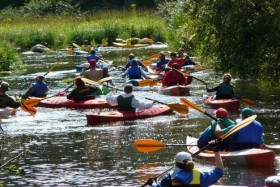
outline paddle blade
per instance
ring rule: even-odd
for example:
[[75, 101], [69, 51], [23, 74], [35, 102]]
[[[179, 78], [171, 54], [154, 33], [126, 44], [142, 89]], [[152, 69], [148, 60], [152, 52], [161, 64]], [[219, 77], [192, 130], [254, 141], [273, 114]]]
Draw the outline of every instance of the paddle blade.
[[71, 44], [76, 48], [80, 48], [80, 46], [78, 44], [74, 43]]
[[154, 54], [148, 57], [149, 59], [158, 58], [160, 57], [160, 54], [158, 53], [156, 54]]
[[33, 116], [35, 116], [37, 112], [37, 111], [34, 107], [22, 104], [20, 107], [23, 111], [27, 112]]
[[81, 78], [85, 83], [90, 84], [97, 86], [102, 85], [98, 82], [96, 82], [86, 78]]
[[226, 138], [235, 132], [241, 129], [242, 128], [246, 127], [248, 125], [252, 122], [254, 121], [257, 116], [255, 115], [252, 116], [247, 118], [235, 125], [235, 126], [222, 136], [221, 135], [221, 139], [225, 139]]
[[157, 151], [161, 149], [165, 146], [165, 144], [159, 141], [150, 139], [139, 139], [141, 140], [136, 140], [134, 144], [135, 147], [138, 152], [150, 152]]
[[256, 101], [255, 100], [247, 99], [242, 99], [242, 104], [245, 106], [252, 105], [256, 105]]
[[109, 81], [114, 79], [114, 77], [106, 77], [104, 78], [99, 80], [98, 83], [101, 83]]
[[156, 86], [158, 83], [158, 82], [154, 80], [154, 81], [149, 84], [150, 87]]
[[32, 99], [28, 99], [23, 102], [24, 105], [29, 105], [27, 106], [33, 107], [40, 103], [41, 99], [37, 98], [30, 98]]
[[145, 66], [150, 66], [153, 62], [148, 60], [144, 60], [140, 62]]
[[185, 98], [180, 98], [180, 101], [185, 105], [190, 107], [203, 113], [207, 113], [205, 111], [196, 105], [191, 102]]
[[184, 105], [177, 103], [169, 103], [171, 104], [167, 104], [171, 109], [179, 113], [184, 114], [188, 114], [189, 111], [187, 106], [185, 105]]
[[148, 86], [154, 81], [151, 79], [142, 79], [144, 80], [140, 80], [139, 79], [138, 84], [140, 87]]

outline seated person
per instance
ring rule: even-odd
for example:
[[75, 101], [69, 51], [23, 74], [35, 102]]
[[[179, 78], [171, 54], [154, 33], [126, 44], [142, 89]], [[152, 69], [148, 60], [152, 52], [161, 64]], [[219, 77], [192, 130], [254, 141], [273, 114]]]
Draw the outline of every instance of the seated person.
[[177, 63], [175, 63], [172, 65], [172, 69], [165, 74], [161, 82], [162, 82], [162, 87], [167, 87], [177, 85], [185, 85], [187, 84], [187, 80], [185, 76], [180, 72], [178, 70], [179, 67]]
[[136, 38], [134, 34], [131, 34], [131, 38], [130, 38], [126, 40], [126, 43], [129, 47], [131, 45], [140, 44], [141, 40], [140, 38]]
[[84, 40], [84, 44], [81, 46], [80, 50], [90, 52], [92, 47], [90, 46], [88, 40]]
[[96, 68], [96, 60], [94, 59], [92, 59], [89, 64], [90, 64], [90, 69], [86, 70], [88, 69], [85, 67], [83, 68], [81, 73], [79, 74], [85, 78], [90, 79], [88, 80], [96, 81], [96, 82], [103, 78], [103, 70], [99, 68]]
[[76, 77], [74, 81], [76, 88], [75, 88], [67, 95], [67, 99], [69, 99], [77, 101], [93, 99], [95, 98], [95, 95], [99, 95], [101, 94], [101, 90], [98, 88], [94, 86], [89, 85], [85, 85], [85, 82], [81, 79], [80, 75], [79, 77]]
[[173, 64], [176, 63], [178, 64], [178, 69], [182, 69], [181, 68], [185, 62], [185, 58], [177, 58], [177, 56], [175, 52], [172, 52], [170, 55], [171, 60], [167, 63], [167, 66], [172, 67]]
[[216, 95], [215, 99], [232, 99], [234, 96], [234, 92], [233, 87], [230, 83], [232, 78], [230, 74], [224, 74], [223, 77], [223, 82], [217, 86], [211, 89], [209, 89], [207, 84], [206, 83], [206, 88], [207, 92], [215, 92], [216, 90]]
[[146, 69], [145, 65], [143, 65], [140, 61], [136, 59], [134, 54], [132, 53], [130, 53], [128, 59], [129, 57], [129, 60], [127, 64], [121, 69], [124, 71], [125, 71], [131, 66], [131, 62], [132, 60], [136, 60], [137, 61], [137, 65], [145, 69]]
[[154, 70], [159, 71], [163, 71], [165, 69], [165, 65], [170, 61], [170, 59], [166, 59], [166, 57], [164, 53], [162, 52], [160, 52], [160, 55], [159, 60], [156, 65], [156, 69]]
[[135, 60], [131, 60], [131, 65], [121, 76], [122, 78], [126, 78], [124, 77], [128, 76], [130, 80], [133, 79], [141, 79], [143, 78], [148, 79], [149, 77], [145, 74], [143, 70], [141, 70], [141, 68], [137, 65], [137, 61]]
[[0, 83], [0, 108], [4, 108], [9, 107], [16, 109], [16, 108], [20, 107], [21, 103], [16, 101], [6, 93], [9, 89], [9, 85], [8, 83], [1, 80]]
[[133, 85], [129, 84], [126, 84], [124, 88], [124, 93], [119, 95], [116, 94], [116, 89], [117, 88], [113, 87], [111, 92], [108, 95], [106, 99], [108, 103], [112, 106], [118, 106], [118, 110], [124, 110], [136, 112], [140, 111], [144, 109], [148, 109], [152, 107], [153, 105], [154, 104], [150, 103], [141, 102], [135, 98], [133, 94], [132, 93], [133, 89]]
[[32, 84], [24, 95], [22, 95], [22, 99], [27, 99], [27, 98], [32, 96], [33, 97], [46, 97], [47, 95], [47, 93], [49, 89], [47, 85], [44, 81], [44, 76], [37, 76], [36, 78], [36, 82]]

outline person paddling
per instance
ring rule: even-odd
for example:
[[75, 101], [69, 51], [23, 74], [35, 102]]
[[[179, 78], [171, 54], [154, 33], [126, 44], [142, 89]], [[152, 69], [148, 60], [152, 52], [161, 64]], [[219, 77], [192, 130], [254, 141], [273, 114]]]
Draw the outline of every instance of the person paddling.
[[75, 88], [67, 95], [67, 99], [71, 99], [77, 101], [92, 99], [96, 98], [95, 97], [94, 95], [100, 95], [102, 93], [100, 89], [94, 86], [89, 85], [85, 85], [85, 83], [80, 76], [79, 76], [74, 79], [74, 82], [76, 86], [76, 88]]
[[[235, 122], [229, 119], [229, 114], [227, 110], [223, 108], [220, 108], [214, 111], [215, 116], [218, 120], [217, 121], [215, 120], [212, 121], [210, 126], [207, 127], [204, 132], [201, 133], [197, 142], [198, 147], [201, 148], [207, 145], [209, 141], [219, 138], [222, 134], [224, 134], [223, 130], [227, 129], [228, 127], [231, 128], [235, 125]], [[220, 146], [220, 150], [222, 151], [229, 150], [229, 143], [232, 137], [229, 137], [229, 139], [223, 141]]]
[[126, 84], [124, 88], [124, 93], [119, 95], [117, 95], [116, 89], [117, 88], [113, 87], [111, 92], [108, 95], [106, 99], [108, 103], [112, 106], [118, 106], [118, 110], [124, 110], [129, 111], [136, 112], [140, 111], [144, 109], [148, 109], [152, 107], [153, 105], [153, 103], [149, 103], [141, 102], [135, 98], [136, 97], [132, 94], [133, 90], [133, 85], [129, 84]]
[[28, 98], [29, 97], [46, 97], [49, 89], [48, 86], [44, 81], [45, 77], [43, 76], [37, 76], [35, 80], [35, 84], [34, 82], [29, 88], [23, 96], [22, 94], [22, 99], [24, 99], [24, 100]]
[[80, 50], [88, 52], [90, 52], [92, 47], [90, 46], [88, 40], [84, 40], [84, 44], [80, 47]]
[[0, 83], [0, 108], [4, 108], [9, 107], [16, 109], [16, 108], [20, 107], [21, 103], [16, 101], [6, 93], [9, 89], [9, 84], [6, 82], [1, 80]]
[[98, 81], [103, 78], [103, 70], [99, 68], [96, 68], [96, 61], [97, 60], [93, 59], [89, 62], [90, 66], [90, 69], [88, 70], [84, 70], [84, 67], [81, 73], [79, 74], [85, 78], [89, 79], [93, 81]]
[[185, 85], [187, 84], [187, 80], [185, 76], [181, 73], [178, 70], [179, 67], [177, 63], [175, 63], [172, 65], [172, 69], [165, 74], [161, 82], [162, 83], [162, 87], [167, 87], [177, 85]]
[[160, 71], [158, 72], [163, 71], [164, 71], [165, 67], [165, 66], [170, 60], [171, 59], [167, 59], [164, 53], [165, 52], [160, 52], [159, 55], [160, 53], [159, 60], [156, 64], [155, 71]]
[[121, 67], [122, 71], [126, 71], [131, 65], [132, 64], [132, 60], [136, 60], [138, 66], [142, 67], [142, 68], [146, 69], [146, 68], [140, 61], [136, 59], [135, 55], [132, 53], [130, 53], [128, 57], [129, 60], [127, 64], [122, 68]]
[[217, 86], [211, 89], [208, 88], [208, 84], [206, 84], [205, 83], [207, 92], [215, 92], [216, 90], [216, 95], [215, 99], [232, 99], [234, 96], [234, 89], [230, 82], [231, 82], [232, 76], [229, 74], [227, 73], [223, 75], [223, 82]]
[[209, 171], [199, 171], [201, 170], [195, 168], [195, 164], [191, 155], [187, 152], [180, 152], [176, 154], [174, 161], [175, 169], [169, 173], [170, 174], [165, 175], [161, 181], [156, 183], [152, 178], [148, 180], [148, 181], [146, 186], [158, 187], [187, 186], [194, 186], [207, 187], [214, 184], [223, 176], [224, 172], [224, 166], [219, 152], [218, 152], [216, 148], [214, 152], [215, 156], [215, 167]]
[[149, 79], [149, 78], [144, 72], [138, 65], [136, 60], [134, 59], [132, 60], [131, 61], [131, 66], [120, 76], [123, 78], [127, 77], [127, 75], [130, 80], [133, 79], [143, 79], [141, 78]]

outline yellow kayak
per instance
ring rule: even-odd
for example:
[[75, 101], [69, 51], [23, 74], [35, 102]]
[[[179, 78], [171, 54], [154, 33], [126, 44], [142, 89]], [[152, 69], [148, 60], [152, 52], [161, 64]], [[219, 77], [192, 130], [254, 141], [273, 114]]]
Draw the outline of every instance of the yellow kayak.
[[129, 45], [126, 43], [113, 42], [113, 45], [117, 47], [125, 47], [130, 48], [145, 47], [150, 45], [148, 44], [137, 44]]

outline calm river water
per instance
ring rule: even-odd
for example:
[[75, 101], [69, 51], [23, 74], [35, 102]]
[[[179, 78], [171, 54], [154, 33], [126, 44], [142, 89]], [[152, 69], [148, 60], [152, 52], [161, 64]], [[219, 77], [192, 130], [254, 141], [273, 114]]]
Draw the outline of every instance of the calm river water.
[[[25, 175], [9, 175], [1, 171], [0, 176], [0, 182], [6, 186], [138, 186], [142, 184], [150, 177], [154, 177], [171, 167], [175, 153], [185, 149], [181, 147], [167, 147], [157, 152], [145, 153], [137, 152], [133, 145], [134, 141], [140, 139], [153, 139], [168, 143], [180, 144], [185, 142], [187, 134], [191, 134], [195, 137], [209, 125], [211, 119], [199, 112], [191, 109], [186, 116], [175, 112], [171, 115], [157, 117], [141, 120], [112, 123], [106, 123], [96, 126], [87, 126], [85, 114], [92, 110], [71, 110], [63, 108], [57, 109], [38, 107], [36, 116], [32, 117], [19, 109], [17, 115], [1, 120], [5, 135], [1, 135], [1, 163], [27, 149], [27, 152], [15, 162], [25, 171]], [[59, 54], [43, 56], [22, 56], [28, 67], [28, 71], [19, 76], [13, 76], [11, 72], [2, 73], [1, 78], [9, 82], [11, 86], [10, 94], [23, 93], [34, 80], [36, 75], [46, 73], [56, 60], [61, 59], [59, 65], [45, 77], [50, 87], [50, 95], [55, 94], [59, 91], [63, 90], [69, 85], [63, 84], [60, 80], [78, 75], [73, 65], [83, 63], [84, 57], [66, 56]], [[236, 91], [240, 96], [257, 100], [258, 104], [252, 108], [258, 116], [258, 120], [263, 123], [265, 131], [265, 140], [267, 144], [279, 144], [280, 120], [280, 91], [257, 87], [253, 82], [241, 82], [235, 78], [234, 83]], [[275, 168], [251, 168], [232, 166], [226, 166], [224, 175], [218, 184], [229, 185], [253, 185], [262, 186], [266, 177], [280, 173], [279, 155], [276, 159]], [[113, 60], [117, 63], [126, 64], [128, 53], [133, 52], [142, 59], [161, 50], [162, 49], [150, 49], [129, 51], [125, 50], [112, 50], [110, 48], [101, 52], [105, 58]], [[175, 101], [179, 102], [180, 97], [164, 96], [157, 93], [155, 88], [136, 88], [135, 94], [153, 98], [166, 103]], [[194, 81], [191, 85], [191, 96], [186, 97], [202, 108], [202, 97], [206, 92], [204, 87], [200, 82]], [[192, 75], [205, 80], [213, 86], [219, 83], [221, 75], [217, 75], [210, 71], [193, 73]], [[110, 73], [114, 76], [116, 85], [122, 87], [125, 81], [120, 76], [120, 71], [113, 67]], [[208, 163], [203, 163], [196, 159], [199, 168], [208, 169], [213, 166]], [[232, 114], [231, 119], [237, 119], [239, 114]], [[210, 114], [214, 111], [210, 109], [206, 109]]]

